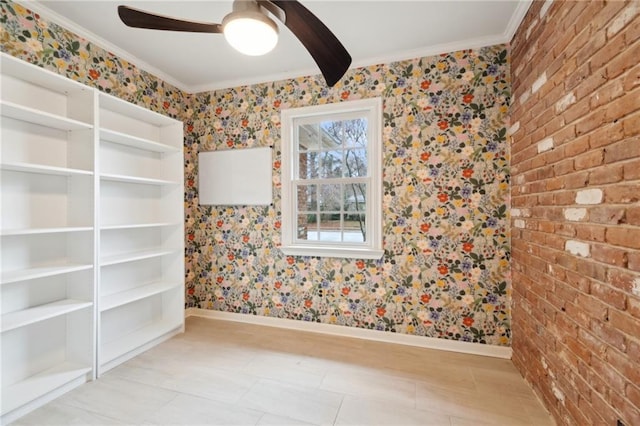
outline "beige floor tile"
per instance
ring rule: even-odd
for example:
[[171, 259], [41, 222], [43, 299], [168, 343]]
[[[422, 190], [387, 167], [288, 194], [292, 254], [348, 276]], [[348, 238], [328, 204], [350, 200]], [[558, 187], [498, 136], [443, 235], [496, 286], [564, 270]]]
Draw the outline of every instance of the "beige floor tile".
[[336, 393], [315, 389], [283, 384], [279, 382], [270, 380], [261, 380], [240, 400], [239, 405], [253, 409], [318, 425], [329, 425], [333, 424], [342, 400], [343, 395]]
[[87, 424], [115, 424], [119, 421], [129, 424], [229, 424], [270, 426], [369, 425], [519, 426], [553, 426], [553, 421], [509, 360], [499, 359], [370, 341], [192, 317], [187, 319], [186, 333], [177, 336], [111, 370], [97, 381], [82, 386], [21, 419], [18, 425]]
[[210, 425], [233, 426], [255, 426], [264, 413], [257, 411], [248, 409], [230, 404], [221, 403], [207, 399], [190, 395], [180, 394], [170, 402], [154, 412], [149, 414], [142, 424], [149, 425]]
[[36, 410], [23, 417], [16, 422], [12, 423], [13, 426], [51, 426], [66, 425], [83, 426], [122, 425], [129, 424], [106, 416], [54, 401], [46, 406]]
[[309, 423], [294, 419], [275, 415], [267, 413], [268, 414], [264, 414], [257, 424], [257, 426], [316, 426], [311, 423]]
[[108, 373], [121, 378], [187, 394], [203, 397], [222, 402], [232, 403], [236, 402], [258, 381], [258, 377], [249, 375], [243, 373], [208, 367], [194, 366], [188, 363], [171, 360], [167, 360], [163, 365], [150, 368], [145, 368], [133, 365], [127, 363], [116, 368]]
[[336, 421], [335, 425], [343, 426], [354, 425], [352, 426], [370, 425], [409, 426], [450, 426], [449, 417], [440, 413], [417, 410], [409, 407], [392, 404], [382, 403], [379, 401], [359, 398], [351, 396], [345, 396]]
[[419, 383], [417, 387], [416, 407], [422, 410], [436, 411], [451, 416], [471, 420], [479, 420], [490, 424], [515, 426], [520, 425], [532, 425], [532, 420], [522, 406], [523, 401], [516, 395], [509, 395], [496, 389], [492, 392], [475, 391], [462, 389], [454, 390], [435, 387]]
[[415, 408], [416, 382], [382, 374], [371, 374], [358, 372], [354, 373], [345, 371], [335, 373], [328, 373], [325, 377], [320, 388], [324, 390], [380, 401], [386, 403], [401, 405]]
[[127, 423], [140, 423], [149, 413], [154, 412], [175, 398], [178, 394], [172, 391], [142, 384], [135, 382], [105, 375], [98, 380], [85, 384], [62, 396], [56, 401], [71, 406], [114, 418]]
[[285, 356], [280, 356], [268, 354], [264, 355], [257, 355], [242, 371], [247, 374], [267, 379], [271, 379], [291, 384], [316, 388], [320, 386], [325, 374], [325, 369], [304, 362], [304, 357], [291, 355]]
[[147, 425], [205, 425], [238, 426], [255, 426], [263, 415], [263, 413], [229, 404], [219, 403], [208, 399], [190, 395], [179, 395], [169, 403], [153, 413], [149, 413], [148, 417], [141, 423]]

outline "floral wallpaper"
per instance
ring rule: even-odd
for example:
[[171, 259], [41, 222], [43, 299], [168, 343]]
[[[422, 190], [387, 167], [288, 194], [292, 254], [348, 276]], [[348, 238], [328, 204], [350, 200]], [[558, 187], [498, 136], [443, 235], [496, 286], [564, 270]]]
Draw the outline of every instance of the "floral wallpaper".
[[[508, 201], [509, 176], [506, 131], [510, 89], [508, 48], [503, 45], [351, 70], [334, 88], [327, 88], [321, 76], [308, 77], [197, 94], [185, 117], [188, 124], [186, 138], [187, 306], [200, 308], [334, 324], [425, 336], [502, 345], [510, 344]], [[384, 102], [383, 226], [385, 255], [379, 261], [287, 256], [280, 251], [280, 113], [281, 109], [381, 96]], [[215, 207], [198, 205], [197, 176], [197, 152], [272, 145], [276, 148], [273, 167], [274, 207]]]
[[185, 108], [186, 96], [182, 91], [106, 51], [56, 24], [41, 18], [38, 14], [32, 12], [21, 5], [7, 0], [0, 0], [0, 47], [3, 52], [63, 75], [69, 78], [149, 109], [177, 118], [181, 115]]
[[[509, 162], [506, 135], [510, 92], [508, 48], [502, 45], [350, 70], [336, 86], [328, 89], [320, 76], [309, 77], [189, 95], [8, 0], [0, 0], [0, 44], [3, 51], [143, 106], [185, 121], [186, 306], [315, 322], [498, 345], [510, 345], [510, 289], [508, 216], [509, 194]], [[384, 99], [384, 196], [383, 201], [384, 257], [379, 260], [343, 259], [287, 256], [280, 252], [280, 109], [379, 96]], [[275, 149], [273, 168], [274, 204], [270, 207], [212, 207], [198, 205], [197, 178], [197, 153], [202, 150], [228, 149], [273, 145]]]

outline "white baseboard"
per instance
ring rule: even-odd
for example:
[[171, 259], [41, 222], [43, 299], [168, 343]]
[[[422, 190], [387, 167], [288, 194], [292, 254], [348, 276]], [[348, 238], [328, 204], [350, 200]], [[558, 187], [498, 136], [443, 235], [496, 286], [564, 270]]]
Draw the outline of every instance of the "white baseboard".
[[226, 312], [196, 308], [187, 308], [185, 312], [186, 317], [194, 316], [218, 320], [239, 322], [251, 324], [310, 332], [347, 337], [418, 347], [507, 359], [511, 359], [513, 349], [506, 347], [435, 338], [411, 335], [336, 325], [277, 318]]

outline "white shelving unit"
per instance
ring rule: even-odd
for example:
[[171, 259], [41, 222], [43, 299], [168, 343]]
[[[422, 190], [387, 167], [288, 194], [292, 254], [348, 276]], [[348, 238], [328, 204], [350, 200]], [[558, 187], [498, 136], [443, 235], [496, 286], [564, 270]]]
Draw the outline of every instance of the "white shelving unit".
[[182, 123], [104, 94], [0, 52], [0, 295], [1, 423], [8, 423], [80, 384], [98, 377], [102, 372], [183, 330], [184, 282]]
[[146, 349], [148, 342], [154, 343], [182, 329], [184, 300], [183, 289], [184, 272], [183, 259], [183, 140], [183, 124], [108, 96], [99, 96], [100, 111], [99, 146], [100, 213], [99, 334], [98, 375]]
[[1, 409], [3, 424], [48, 401], [56, 393], [93, 379], [95, 370], [95, 237], [94, 148], [95, 144], [96, 92], [80, 84], [3, 55], [1, 59], [0, 142], [0, 242], [1, 246], [0, 273], [1, 320], [0, 333], [1, 368]]

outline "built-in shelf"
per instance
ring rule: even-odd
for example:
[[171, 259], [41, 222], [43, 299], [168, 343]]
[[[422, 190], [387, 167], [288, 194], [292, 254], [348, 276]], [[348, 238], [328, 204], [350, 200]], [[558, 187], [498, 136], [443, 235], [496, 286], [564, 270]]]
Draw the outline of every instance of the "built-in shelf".
[[94, 266], [91, 264], [65, 264], [67, 265], [62, 265], [39, 267], [35, 267], [26, 269], [9, 271], [3, 271], [0, 280], [0, 284], [6, 284], [23, 281], [42, 278], [64, 274], [91, 269]]
[[149, 250], [146, 250], [120, 254], [107, 256], [103, 257], [100, 261], [101, 266], [106, 266], [130, 262], [160, 257], [176, 253], [176, 250], [166, 249], [153, 249]]
[[179, 184], [178, 182], [160, 179], [139, 177], [133, 176], [122, 175], [112, 174], [101, 174], [100, 176], [101, 180], [108, 181], [137, 184], [156, 185], [162, 186], [165, 185], [175, 185]]
[[0, 236], [8, 236], [31, 235], [36, 235], [58, 233], [88, 232], [93, 230], [93, 227], [52, 227], [50, 228], [37, 228], [15, 229], [5, 229], [0, 232]]
[[12, 411], [33, 400], [38, 398], [90, 373], [92, 369], [91, 366], [68, 362], [64, 362], [53, 367], [40, 372], [21, 381], [4, 388], [2, 394], [2, 405], [3, 411], [8, 412]]
[[85, 175], [89, 176], [94, 175], [92, 171], [71, 168], [59, 167], [45, 165], [26, 163], [17, 162], [15, 163], [4, 163], [0, 164], [0, 170], [7, 171], [52, 175], [70, 176], [79, 175]]
[[179, 152], [178, 148], [167, 145], [150, 140], [107, 129], [101, 128], [100, 131], [100, 139], [106, 141], [131, 147], [156, 152]]
[[0, 111], [2, 116], [43, 126], [60, 130], [69, 131], [74, 130], [89, 129], [94, 128], [92, 124], [53, 114], [4, 100], [0, 100]]
[[165, 319], [151, 323], [119, 338], [108, 342], [103, 342], [99, 358], [101, 366], [139, 347], [141, 342], [148, 342], [158, 338], [182, 325], [178, 322]]
[[181, 283], [169, 282], [157, 282], [133, 288], [129, 290], [101, 297], [99, 306], [100, 310], [102, 312], [139, 300], [174, 289], [182, 285]]
[[91, 307], [93, 303], [74, 299], [66, 299], [30, 308], [2, 315], [2, 319], [1, 330], [3, 333], [14, 329], [32, 324], [82, 309]]
[[89, 380], [98, 379], [103, 372], [184, 329], [184, 292], [183, 123], [0, 52], [0, 115], [2, 130], [1, 195], [0, 252], [0, 356], [2, 363], [0, 394], [0, 424], [10, 423], [43, 404]]
[[100, 229], [101, 231], [120, 230], [134, 229], [155, 228], [175, 226], [182, 226], [182, 223], [160, 222], [158, 223], [148, 223], [132, 224], [110, 225], [101, 226]]

